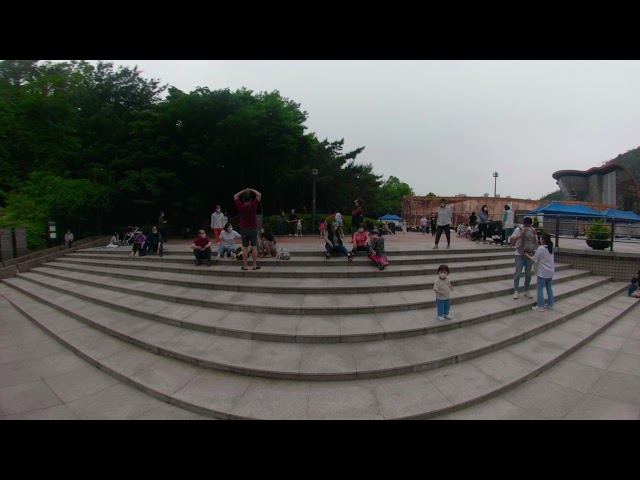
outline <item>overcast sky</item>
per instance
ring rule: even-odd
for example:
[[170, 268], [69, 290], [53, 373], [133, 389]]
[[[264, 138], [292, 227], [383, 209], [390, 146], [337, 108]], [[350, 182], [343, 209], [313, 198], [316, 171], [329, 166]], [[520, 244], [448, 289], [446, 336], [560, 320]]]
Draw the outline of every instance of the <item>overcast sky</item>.
[[449, 196], [461, 193], [471, 196], [494, 195], [493, 171], [498, 171], [497, 193], [503, 196], [534, 199], [558, 189], [551, 173], [563, 169], [588, 169], [640, 145], [640, 61], [316, 61], [108, 60], [117, 65], [139, 66], [145, 78], [155, 78], [188, 92], [201, 85], [214, 89], [246, 87], [256, 92], [279, 90], [282, 95], [298, 103], [308, 112], [307, 131], [315, 132], [319, 139], [345, 139], [345, 152], [364, 145], [365, 151], [356, 158], [360, 163], [373, 163], [375, 172], [387, 178], [393, 174], [410, 185], [419, 196], [429, 192]]

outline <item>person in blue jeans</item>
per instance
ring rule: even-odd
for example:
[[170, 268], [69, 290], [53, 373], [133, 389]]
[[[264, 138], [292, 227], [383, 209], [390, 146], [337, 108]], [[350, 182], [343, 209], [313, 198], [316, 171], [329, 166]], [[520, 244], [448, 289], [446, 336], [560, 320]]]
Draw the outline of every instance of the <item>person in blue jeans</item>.
[[344, 247], [338, 227], [338, 223], [332, 222], [328, 232], [326, 233], [325, 240], [326, 258], [328, 261], [331, 257], [331, 253], [333, 252], [346, 255], [348, 260], [351, 260], [351, 255], [345, 247]]
[[[537, 304], [531, 309], [540, 312], [544, 311], [545, 307], [551, 310], [554, 308], [554, 296], [552, 287], [552, 283], [555, 270], [555, 264], [553, 250], [553, 242], [549, 233], [544, 233], [541, 238], [541, 245], [532, 257], [529, 252], [525, 252], [526, 257], [532, 260], [536, 266], [537, 284]], [[548, 299], [546, 304], [544, 302], [544, 290], [546, 289]]]
[[441, 321], [446, 320], [451, 320], [451, 316], [449, 315], [450, 309], [450, 300], [453, 289], [450, 281], [448, 277], [449, 273], [449, 267], [446, 265], [439, 266], [437, 271], [438, 277], [434, 283], [433, 289], [436, 294], [437, 319]]
[[533, 298], [529, 290], [531, 279], [531, 269], [533, 262], [525, 253], [533, 254], [535, 247], [538, 244], [537, 231], [532, 227], [533, 221], [530, 217], [525, 217], [523, 221], [523, 226], [516, 229], [510, 238], [511, 242], [515, 244], [515, 260], [514, 289], [513, 299], [519, 299], [519, 289], [520, 277], [524, 267], [525, 273], [524, 295], [528, 298]]

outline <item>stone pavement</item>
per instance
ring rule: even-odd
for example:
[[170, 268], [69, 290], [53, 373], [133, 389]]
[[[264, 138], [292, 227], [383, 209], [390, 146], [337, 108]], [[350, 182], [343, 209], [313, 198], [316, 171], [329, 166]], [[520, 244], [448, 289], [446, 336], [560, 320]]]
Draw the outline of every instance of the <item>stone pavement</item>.
[[[557, 308], [540, 315], [531, 311], [527, 298], [511, 298], [512, 251], [452, 237], [452, 249], [432, 251], [433, 237], [414, 233], [386, 237], [392, 265], [381, 273], [365, 259], [324, 261], [321, 238], [280, 238], [294, 254], [290, 262], [262, 260], [263, 270], [243, 273], [236, 262], [215, 260], [213, 267], [195, 267], [189, 253], [189, 241], [171, 241], [165, 258], [132, 258], [122, 249], [88, 249], [44, 265], [0, 284], [0, 419], [25, 418], [188, 419], [221, 418], [580, 418], [638, 418], [638, 307], [622, 295], [623, 283], [560, 264], [556, 279]], [[454, 321], [444, 325], [433, 318], [433, 269], [442, 262], [450, 264], [457, 296], [452, 305]], [[208, 415], [203, 417], [176, 405]]]

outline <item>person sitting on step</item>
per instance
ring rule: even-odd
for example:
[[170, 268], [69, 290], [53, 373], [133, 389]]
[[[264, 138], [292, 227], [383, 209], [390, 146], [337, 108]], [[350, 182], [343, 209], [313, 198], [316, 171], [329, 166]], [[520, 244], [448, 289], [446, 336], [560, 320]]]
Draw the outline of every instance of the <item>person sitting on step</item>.
[[194, 253], [196, 266], [202, 265], [202, 260], [207, 260], [207, 266], [211, 266], [211, 246], [212, 244], [210, 239], [206, 237], [206, 232], [202, 229], [198, 231], [198, 236], [192, 243], [191, 247]]
[[353, 240], [352, 257], [355, 256], [357, 251], [369, 252], [369, 235], [365, 230], [363, 224], [360, 224], [357, 231], [353, 235]]
[[368, 257], [378, 266], [379, 270], [382, 270], [389, 265], [385, 248], [384, 239], [381, 235], [380, 230], [374, 229], [371, 233], [369, 241], [369, 253]]
[[331, 257], [331, 253], [334, 252], [342, 255], [343, 254], [347, 256], [347, 260], [351, 261], [351, 255], [344, 246], [342, 240], [338, 227], [337, 223], [333, 222], [330, 226], [329, 230], [326, 235], [325, 240], [326, 258], [328, 261]]
[[[263, 232], [261, 236], [259, 247], [259, 256], [262, 256], [266, 258], [275, 257], [277, 253], [276, 246], [276, 241], [274, 235], [272, 234], [268, 225], [263, 226]], [[301, 236], [301, 229], [300, 234]]]
[[632, 277], [631, 282], [628, 288], [628, 295], [635, 298], [640, 298], [640, 290], [638, 287], [638, 278], [633, 278]]
[[146, 237], [142, 231], [139, 231], [135, 238], [130, 256], [144, 256], [146, 252], [143, 248], [146, 240]]
[[163, 255], [163, 239], [156, 226], [152, 226], [152, 231], [147, 238], [145, 244], [144, 248], [148, 249], [149, 253], [154, 252], [160, 257], [164, 256]]
[[219, 235], [221, 242], [218, 246], [217, 253], [219, 259], [224, 257], [226, 252], [227, 258], [236, 258], [235, 251], [234, 240], [237, 238], [241, 238], [241, 236], [238, 232], [234, 230], [231, 223], [226, 223], [223, 228]]

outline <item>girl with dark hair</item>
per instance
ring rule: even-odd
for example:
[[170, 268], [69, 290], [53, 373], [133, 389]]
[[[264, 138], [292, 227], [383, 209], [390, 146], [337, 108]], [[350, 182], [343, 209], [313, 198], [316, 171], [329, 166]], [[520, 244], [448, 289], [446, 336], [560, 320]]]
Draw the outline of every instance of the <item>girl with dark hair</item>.
[[482, 237], [482, 242], [487, 243], [486, 239], [488, 231], [489, 220], [488, 205], [483, 205], [479, 214], [479, 230]]
[[217, 251], [219, 259], [224, 257], [225, 251], [227, 255], [227, 258], [231, 258], [234, 256], [235, 252], [234, 240], [237, 238], [241, 238], [241, 235], [235, 231], [230, 223], [226, 223], [223, 228], [219, 235], [221, 242], [218, 246], [218, 250]]
[[[536, 306], [532, 307], [532, 310], [540, 312], [544, 311], [545, 307], [552, 310], [554, 305], [554, 298], [552, 286], [552, 281], [555, 269], [555, 264], [553, 250], [553, 242], [549, 233], [544, 233], [541, 239], [541, 245], [532, 257], [531, 253], [525, 252], [526, 256], [531, 259], [536, 267], [537, 283], [537, 302]], [[546, 306], [544, 303], [544, 289], [546, 288], [548, 300]]]

